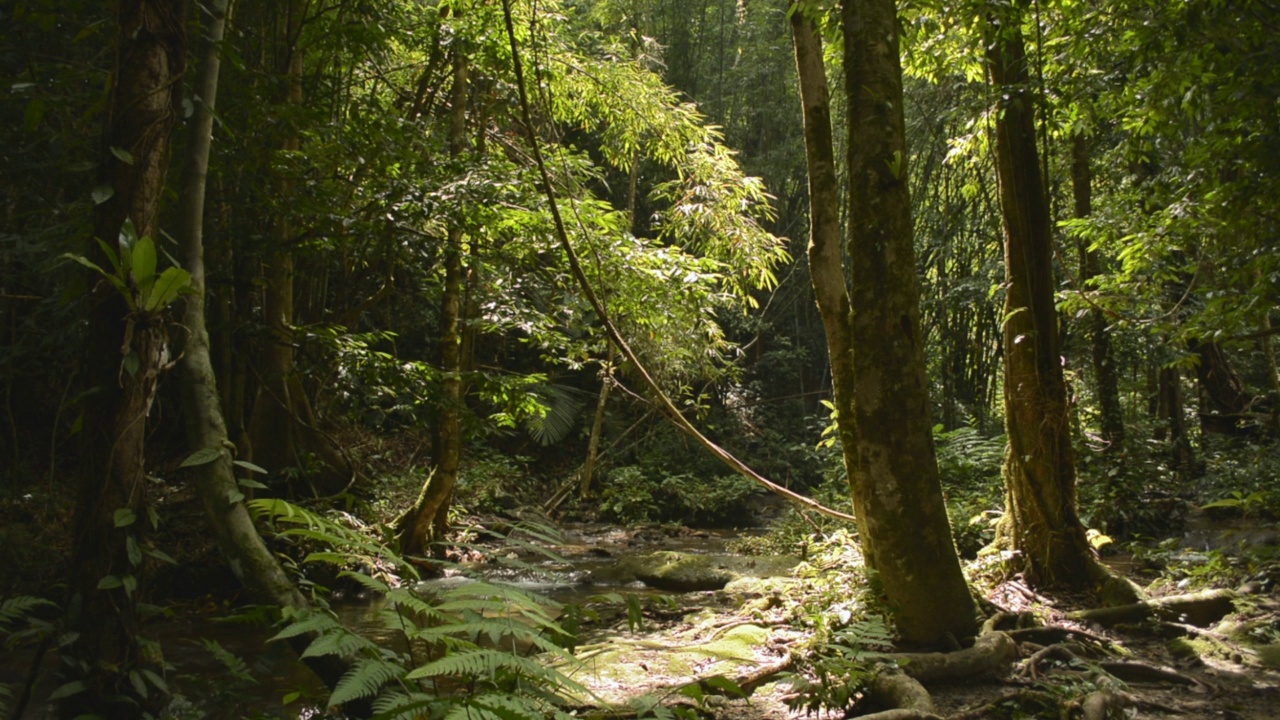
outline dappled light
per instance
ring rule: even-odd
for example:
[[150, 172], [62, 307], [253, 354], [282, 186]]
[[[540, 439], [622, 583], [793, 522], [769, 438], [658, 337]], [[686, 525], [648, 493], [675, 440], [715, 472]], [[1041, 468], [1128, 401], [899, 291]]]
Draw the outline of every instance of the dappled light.
[[632, 720], [1274, 718], [1280, 702], [1280, 92], [1280, 9], [1272, 2], [939, 2], [935, 0], [329, 0], [119, 0], [18, 0], [0, 7], [0, 149], [0, 719]]

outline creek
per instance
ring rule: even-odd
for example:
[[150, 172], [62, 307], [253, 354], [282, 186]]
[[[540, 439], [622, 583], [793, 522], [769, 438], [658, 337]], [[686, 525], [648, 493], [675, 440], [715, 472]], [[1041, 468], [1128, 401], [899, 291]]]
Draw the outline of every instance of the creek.
[[[158, 641], [171, 670], [166, 676], [175, 698], [164, 717], [183, 720], [199, 718], [323, 718], [322, 703], [328, 692], [283, 642], [268, 642], [275, 631], [262, 625], [225, 619], [233, 611], [212, 606], [187, 606], [149, 624], [147, 634]], [[634, 529], [600, 525], [564, 527], [562, 541], [538, 550], [507, 551], [518, 568], [498, 562], [463, 567], [440, 578], [420, 581], [415, 588], [424, 597], [474, 578], [530, 591], [564, 604], [584, 604], [604, 594], [622, 592], [642, 596], [672, 594], [648, 586], [634, 578], [635, 559], [663, 550], [705, 557], [719, 567], [734, 566], [739, 573], [760, 576], [785, 574], [791, 562], [730, 555], [726, 550], [728, 541], [742, 534], [736, 531], [709, 531], [653, 527]], [[349, 628], [385, 647], [403, 646], [404, 638], [385, 626], [381, 613], [387, 604], [384, 598], [349, 595], [335, 596], [330, 605], [340, 620]], [[5, 670], [18, 671], [29, 665], [29, 653], [20, 653], [4, 661]], [[47, 704], [33, 705], [25, 715], [36, 720], [55, 717]], [[54, 689], [50, 678], [37, 687], [37, 697], [47, 697]], [[58, 666], [55, 652], [44, 659], [46, 675]], [[238, 678], [228, 667], [228, 660], [250, 679]]]

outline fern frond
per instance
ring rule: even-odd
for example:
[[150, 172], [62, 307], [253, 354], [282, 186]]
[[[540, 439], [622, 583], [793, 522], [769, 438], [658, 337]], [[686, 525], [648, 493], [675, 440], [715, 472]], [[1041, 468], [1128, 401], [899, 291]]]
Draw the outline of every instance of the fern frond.
[[328, 706], [332, 707], [342, 705], [352, 700], [376, 695], [385, 684], [401, 676], [405, 669], [400, 664], [378, 659], [360, 658], [339, 681], [330, 696]]
[[436, 696], [425, 693], [409, 693], [388, 691], [379, 696], [374, 702], [373, 706], [377, 720], [418, 720], [423, 717], [439, 717], [446, 702]]
[[255, 683], [258, 681], [253, 676], [246, 662], [240, 657], [222, 647], [217, 641], [203, 637], [198, 642], [214, 656], [230, 676], [248, 683]]
[[54, 603], [39, 597], [27, 596], [16, 596], [0, 602], [0, 628], [8, 626], [28, 615], [36, 609], [44, 607], [54, 607]]
[[290, 622], [268, 641], [277, 641], [311, 633], [322, 634], [345, 629], [335, 618], [322, 612], [302, 611], [296, 614]]
[[497, 650], [481, 649], [474, 649], [445, 657], [414, 669], [407, 675], [405, 679], [416, 679], [441, 676], [487, 678], [493, 678], [502, 668], [533, 676], [547, 675], [550, 671], [535, 661]]
[[441, 621], [445, 619], [444, 614], [432, 603], [415, 594], [410, 590], [403, 588], [397, 588], [388, 592], [386, 598], [389, 603], [414, 615], [432, 621]]
[[455, 603], [464, 607], [466, 599], [497, 601], [502, 601], [504, 609], [526, 608], [540, 610], [546, 618], [550, 619], [544, 608], [551, 607], [559, 607], [559, 603], [545, 596], [522, 588], [481, 582], [477, 582], [456, 586], [439, 594], [443, 601], [439, 607], [442, 612], [449, 612], [445, 609]]
[[343, 578], [350, 578], [367, 589], [381, 595], [386, 595], [391, 588], [384, 582], [378, 579], [362, 573], [351, 571], [343, 571], [339, 573], [338, 577]]
[[348, 657], [361, 650], [377, 650], [377, 644], [343, 627], [339, 629], [328, 632], [313, 640], [301, 654], [302, 658], [332, 655], [343, 657]]

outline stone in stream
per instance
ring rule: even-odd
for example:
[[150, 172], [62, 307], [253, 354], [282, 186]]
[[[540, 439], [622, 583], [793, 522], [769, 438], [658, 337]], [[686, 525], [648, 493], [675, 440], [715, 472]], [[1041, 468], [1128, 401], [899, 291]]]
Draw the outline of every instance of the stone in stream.
[[634, 565], [634, 576], [650, 587], [671, 592], [689, 592], [721, 590], [737, 575], [717, 563], [715, 557], [671, 551], [662, 551], [629, 559]]

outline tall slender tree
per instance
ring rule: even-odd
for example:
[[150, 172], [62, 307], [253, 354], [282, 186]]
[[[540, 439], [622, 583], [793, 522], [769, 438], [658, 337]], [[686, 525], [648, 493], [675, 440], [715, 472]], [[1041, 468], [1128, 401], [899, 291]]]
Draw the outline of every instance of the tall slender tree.
[[846, 245], [852, 282], [846, 286], [840, 255], [839, 209], [830, 124], [830, 108], [820, 41], [814, 20], [798, 7], [791, 17], [800, 79], [810, 172], [811, 222], [810, 267], [829, 345], [839, 432], [867, 565], [879, 574], [902, 637], [910, 643], [935, 644], [972, 633], [976, 612], [955, 551], [937, 469], [924, 358], [909, 195], [896, 10], [893, 0], [841, 3], [841, 24], [849, 115], [847, 157], [850, 225]]
[[[463, 339], [466, 235], [463, 227], [456, 221], [449, 229], [444, 254], [445, 277], [441, 304], [440, 327], [442, 391], [435, 435], [434, 467], [414, 504], [397, 522], [401, 552], [419, 556], [431, 542], [442, 538], [447, 528], [447, 515], [457, 481], [463, 450], [463, 425], [465, 393]], [[453, 71], [449, 125], [449, 153], [456, 160], [468, 152], [467, 113], [470, 90], [468, 57], [463, 47], [453, 47]]]

